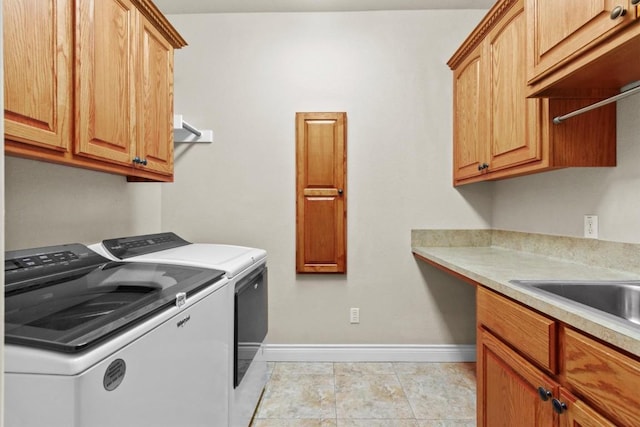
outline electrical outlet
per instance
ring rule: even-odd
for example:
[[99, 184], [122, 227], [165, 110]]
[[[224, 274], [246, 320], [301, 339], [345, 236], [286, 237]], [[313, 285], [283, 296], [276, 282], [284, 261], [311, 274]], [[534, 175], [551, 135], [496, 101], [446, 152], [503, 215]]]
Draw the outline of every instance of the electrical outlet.
[[598, 215], [584, 215], [584, 237], [589, 238], [598, 239]]
[[360, 323], [359, 314], [359, 308], [350, 308], [350, 323], [353, 324], [358, 324]]

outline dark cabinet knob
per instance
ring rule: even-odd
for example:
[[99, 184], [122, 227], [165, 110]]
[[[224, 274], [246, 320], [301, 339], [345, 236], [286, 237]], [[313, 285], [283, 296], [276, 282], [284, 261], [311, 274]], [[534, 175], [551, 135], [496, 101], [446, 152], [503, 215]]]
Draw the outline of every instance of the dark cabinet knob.
[[147, 159], [140, 159], [137, 155], [135, 158], [134, 156], [133, 162], [134, 164], [147, 165], [148, 162]]
[[538, 393], [542, 401], [547, 401], [553, 396], [551, 391], [541, 386], [542, 387], [538, 387]]
[[554, 411], [558, 414], [563, 414], [567, 409], [567, 405], [563, 402], [559, 401], [559, 400], [554, 398], [553, 400], [552, 398], [552, 403]]
[[481, 171], [488, 168], [490, 166], [486, 163], [482, 163], [478, 165], [478, 170]]
[[343, 190], [344, 189], [340, 188], [337, 190], [339, 195], [342, 195], [343, 194]]
[[627, 11], [621, 6], [616, 6], [616, 7], [612, 9], [610, 16], [611, 19], [614, 20], [625, 15]]

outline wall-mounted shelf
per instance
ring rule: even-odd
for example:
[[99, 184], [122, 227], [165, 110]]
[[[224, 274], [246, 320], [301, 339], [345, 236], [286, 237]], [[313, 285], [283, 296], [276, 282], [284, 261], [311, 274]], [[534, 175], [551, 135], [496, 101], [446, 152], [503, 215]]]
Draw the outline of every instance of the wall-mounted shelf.
[[174, 143], [213, 143], [213, 130], [199, 130], [184, 121], [182, 115], [174, 115]]

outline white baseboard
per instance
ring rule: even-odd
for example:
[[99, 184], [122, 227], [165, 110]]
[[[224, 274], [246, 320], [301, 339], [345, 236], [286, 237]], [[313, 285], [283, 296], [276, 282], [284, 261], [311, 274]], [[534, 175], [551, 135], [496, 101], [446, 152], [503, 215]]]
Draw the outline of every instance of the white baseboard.
[[267, 361], [276, 362], [472, 362], [476, 360], [476, 345], [324, 345], [270, 344], [264, 343], [263, 348], [263, 353]]

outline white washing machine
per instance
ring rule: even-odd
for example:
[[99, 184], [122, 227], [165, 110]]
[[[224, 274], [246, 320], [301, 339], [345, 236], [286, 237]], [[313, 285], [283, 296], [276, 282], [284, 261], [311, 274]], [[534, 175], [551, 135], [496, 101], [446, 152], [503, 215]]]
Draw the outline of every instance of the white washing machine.
[[11, 427], [171, 427], [180, 426], [199, 427], [225, 425], [228, 421], [228, 390], [225, 373], [228, 366], [228, 301], [233, 290], [222, 271], [170, 264], [113, 262], [78, 244], [6, 252], [5, 258], [5, 424]]
[[268, 379], [267, 366], [262, 347], [268, 330], [268, 300], [267, 255], [265, 250], [240, 246], [217, 244], [190, 243], [171, 232], [155, 234], [109, 239], [89, 247], [95, 251], [114, 260], [140, 262], [163, 263], [187, 266], [210, 268], [224, 271], [233, 291], [228, 300], [229, 308], [229, 327], [230, 345], [234, 351], [229, 352], [228, 375], [230, 427], [248, 427]]

